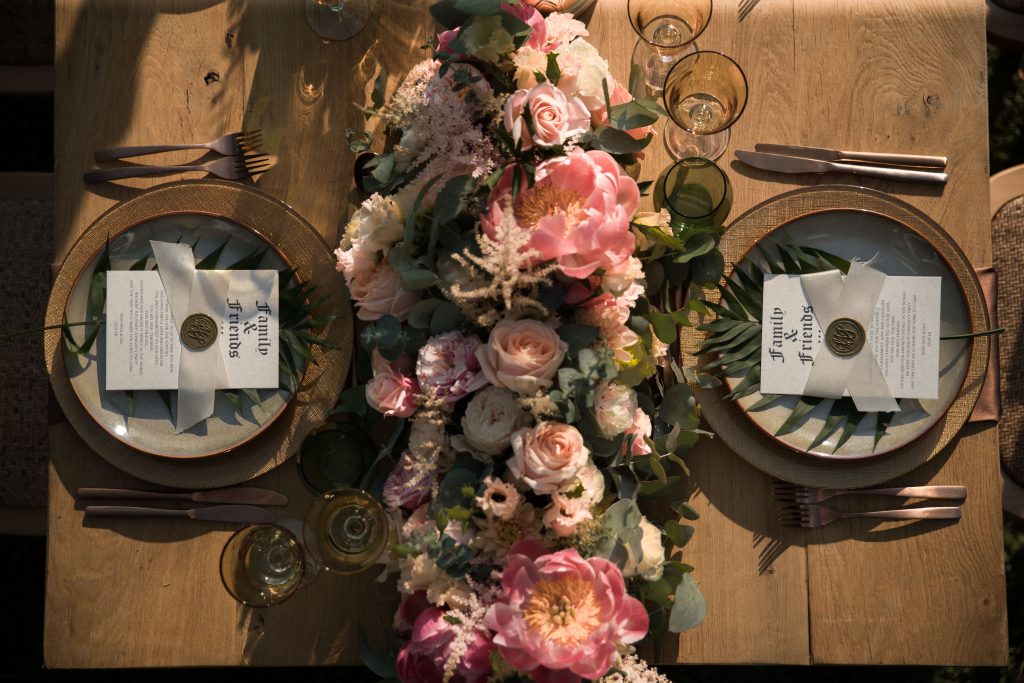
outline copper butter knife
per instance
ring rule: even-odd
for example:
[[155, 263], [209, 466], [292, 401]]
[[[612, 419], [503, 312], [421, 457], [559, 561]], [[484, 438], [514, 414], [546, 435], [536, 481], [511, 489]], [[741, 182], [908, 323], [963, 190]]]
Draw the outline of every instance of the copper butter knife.
[[288, 498], [280, 493], [267, 489], [251, 487], [234, 487], [188, 492], [170, 492], [107, 488], [86, 487], [77, 489], [79, 499], [96, 499], [189, 501], [204, 503], [280, 506], [288, 504]]
[[275, 517], [271, 512], [259, 507], [244, 505], [218, 505], [214, 506], [186, 509], [179, 509], [121, 506], [87, 506], [84, 513], [88, 516], [123, 517], [176, 517], [207, 521], [254, 524], [275, 522]]

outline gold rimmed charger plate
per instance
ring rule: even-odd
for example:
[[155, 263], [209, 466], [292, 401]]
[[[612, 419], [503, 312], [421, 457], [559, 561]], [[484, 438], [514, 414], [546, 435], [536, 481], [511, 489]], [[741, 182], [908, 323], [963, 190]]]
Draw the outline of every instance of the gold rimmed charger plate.
[[[877, 453], [868, 458], [851, 451], [853, 457], [829, 457], [824, 451], [811, 455], [801, 450], [798, 441], [776, 438], [764, 417], [746, 413], [741, 403], [725, 399], [727, 388], [698, 389], [695, 393], [706, 421], [731, 449], [757, 468], [783, 480], [810, 486], [852, 488], [873, 485], [906, 473], [938, 454], [965, 425], [982, 387], [989, 353], [989, 340], [983, 337], [964, 342], [941, 342], [962, 345], [953, 355], [945, 386], [947, 397], [934, 405], [920, 429], [907, 429], [896, 437], [884, 436]], [[720, 248], [727, 264], [740, 263], [754, 246], [781, 228], [796, 225], [799, 221], [824, 216], [841, 226], [843, 215], [866, 217], [898, 226], [937, 254], [955, 282], [944, 282], [943, 295], [962, 297], [962, 324], [970, 326], [955, 332], [980, 331], [988, 328], [987, 312], [979, 283], [969, 261], [950, 236], [930, 218], [904, 202], [880, 192], [852, 186], [820, 186], [783, 193], [751, 209], [733, 222], [721, 240]], [[684, 349], [692, 354], [703, 340], [704, 333], [688, 328], [684, 332]], [[702, 365], [714, 360], [710, 354], [697, 360]], [[804, 429], [815, 434], [820, 426], [812, 424]]]
[[[260, 475], [279, 465], [295, 452], [304, 437], [323, 422], [339, 397], [351, 359], [353, 320], [340, 295], [341, 281], [330, 249], [313, 227], [287, 205], [251, 187], [222, 181], [181, 181], [159, 186], [106, 212], [89, 227], [70, 250], [53, 285], [46, 315], [47, 325], [59, 325], [79, 282], [109, 238], [113, 244], [118, 236], [130, 236], [169, 219], [186, 227], [191, 223], [230, 234], [248, 232], [250, 240], [273, 247], [267, 267], [287, 263], [297, 268], [297, 280], [315, 285], [317, 294], [335, 294], [325, 305], [338, 317], [319, 332], [339, 349], [335, 350], [314, 346], [310, 349], [317, 363], [308, 365], [300, 386], [291, 399], [272, 396], [257, 420], [246, 426], [240, 417], [237, 425], [217, 425], [226, 431], [205, 441], [203, 432], [181, 435], [182, 442], [152, 448], [152, 439], [142, 448], [138, 440], [127, 440], [97, 412], [94, 395], [79, 401], [78, 393], [88, 386], [70, 376], [81, 369], [67, 366], [60, 330], [47, 330], [45, 337], [45, 358], [54, 393], [70, 423], [93, 450], [117, 467], [141, 479], [169, 486], [204, 488], [232, 485]], [[245, 238], [236, 248], [245, 248]], [[156, 392], [136, 392], [139, 396]]]

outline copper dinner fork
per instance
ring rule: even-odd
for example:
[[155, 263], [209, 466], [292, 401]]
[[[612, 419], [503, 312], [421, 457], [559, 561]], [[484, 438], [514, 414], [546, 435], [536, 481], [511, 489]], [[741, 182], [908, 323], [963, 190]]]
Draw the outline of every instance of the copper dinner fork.
[[261, 153], [224, 157], [205, 164], [197, 165], [156, 166], [138, 165], [89, 170], [83, 175], [86, 183], [95, 183], [117, 179], [187, 171], [202, 171], [229, 180], [238, 180], [245, 179], [267, 170], [270, 166], [269, 155]]
[[799, 504], [817, 504], [838, 496], [861, 495], [880, 495], [907, 498], [957, 500], [966, 500], [967, 490], [965, 486], [919, 486], [865, 489], [850, 489], [844, 490], [808, 487], [776, 480], [773, 484], [773, 496], [776, 502]]

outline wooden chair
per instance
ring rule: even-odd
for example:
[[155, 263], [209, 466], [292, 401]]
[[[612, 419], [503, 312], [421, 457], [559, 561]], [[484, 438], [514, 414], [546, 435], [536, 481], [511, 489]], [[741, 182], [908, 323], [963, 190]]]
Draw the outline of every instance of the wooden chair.
[[[46, 535], [46, 520], [49, 399], [48, 380], [43, 362], [40, 335], [31, 335], [3, 343], [0, 353], [0, 534]], [[48, 173], [0, 173], [0, 242], [5, 246], [0, 252], [0, 315], [3, 331], [36, 327], [42, 325], [50, 281], [50, 263], [52, 259], [53, 175]]]
[[1024, 164], [1003, 171], [990, 178], [990, 202], [993, 237], [993, 262], [999, 276], [998, 299], [999, 324], [1008, 330], [1000, 337], [1000, 380], [1002, 395], [1002, 418], [1000, 424], [1000, 453], [1003, 469], [1003, 496], [1004, 510], [1018, 517], [1024, 518], [1024, 384], [1021, 380], [1024, 345], [1024, 269], [1020, 264], [1024, 254]]

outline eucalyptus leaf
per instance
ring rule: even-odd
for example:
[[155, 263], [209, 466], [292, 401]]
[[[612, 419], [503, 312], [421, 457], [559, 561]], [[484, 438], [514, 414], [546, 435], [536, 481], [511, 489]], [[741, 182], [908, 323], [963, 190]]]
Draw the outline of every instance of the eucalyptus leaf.
[[675, 599], [669, 618], [669, 630], [674, 633], [680, 633], [700, 625], [704, 621], [707, 611], [706, 599], [699, 589], [691, 573], [684, 573], [676, 590]]
[[688, 525], [684, 525], [674, 521], [670, 520], [665, 523], [663, 530], [665, 534], [677, 548], [683, 548], [689, 541], [692, 537], [695, 531], [695, 527]]

